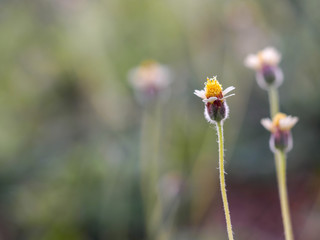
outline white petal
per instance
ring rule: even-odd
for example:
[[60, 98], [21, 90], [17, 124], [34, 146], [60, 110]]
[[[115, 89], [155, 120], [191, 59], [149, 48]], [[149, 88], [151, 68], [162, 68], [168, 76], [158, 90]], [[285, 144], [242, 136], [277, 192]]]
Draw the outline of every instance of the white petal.
[[264, 118], [266, 119], [261, 119], [261, 123], [263, 126], [264, 127], [269, 131], [272, 131], [273, 126], [272, 121], [268, 118]]
[[261, 64], [259, 59], [257, 55], [251, 54], [247, 56], [244, 62], [245, 66], [252, 69], [257, 70], [261, 67]]
[[156, 67], [153, 71], [154, 81], [155, 86], [160, 87], [158, 88], [163, 89], [170, 85], [171, 81], [171, 77], [169, 68], [163, 65], [158, 64], [157, 69]]
[[278, 65], [281, 59], [281, 54], [273, 47], [267, 47], [261, 52], [261, 56], [264, 63], [272, 65]]
[[231, 96], [234, 96], [236, 94], [229, 94], [231, 95], [224, 96], [223, 99], [225, 99]]
[[298, 117], [287, 116], [286, 118], [282, 119], [280, 119], [279, 124], [280, 129], [283, 130], [290, 130], [298, 121]]
[[203, 99], [205, 99], [206, 98], [205, 93], [205, 91], [203, 90], [195, 90], [194, 93], [195, 95]]
[[231, 86], [227, 88], [222, 92], [223, 94], [224, 95], [225, 95], [231, 91], [235, 89], [235, 87]]
[[[293, 126], [298, 122], [299, 118], [297, 117], [292, 117], [291, 119], [291, 123]], [[290, 115], [290, 117], [291, 117], [291, 116]]]
[[218, 99], [217, 97], [211, 97], [208, 99], [203, 99], [203, 102], [207, 103], [210, 102], [211, 103]]

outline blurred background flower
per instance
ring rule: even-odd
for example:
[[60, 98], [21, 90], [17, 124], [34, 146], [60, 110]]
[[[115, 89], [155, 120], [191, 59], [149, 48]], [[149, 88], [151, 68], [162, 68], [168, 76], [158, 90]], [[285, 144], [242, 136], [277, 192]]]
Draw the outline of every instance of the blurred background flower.
[[129, 71], [129, 82], [135, 90], [137, 99], [141, 104], [149, 105], [153, 103], [154, 104], [156, 100], [163, 100], [169, 96], [165, 92], [169, 85], [171, 81], [170, 76], [169, 69], [153, 60], [145, 60], [137, 67]]
[[[229, 103], [231, 117], [225, 124], [226, 163], [228, 195], [236, 239], [283, 240], [283, 235], [273, 159], [267, 143], [269, 135], [260, 124], [260, 119], [269, 115], [267, 93], [256, 86], [254, 73], [243, 66], [243, 60], [249, 53], [256, 52], [267, 46], [275, 46], [282, 54], [281, 67], [284, 73], [284, 83], [279, 87], [281, 111], [299, 117], [299, 123], [293, 130], [296, 145], [289, 154], [288, 171], [288, 185], [294, 231], [297, 239], [318, 240], [320, 233], [320, 153], [319, 149], [320, 135], [320, 68], [319, 0], [298, 1], [195, 1], [191, 0], [137, 1], [113, 0], [92, 1], [82, 0], [30, 1], [2, 0], [0, 4], [0, 110], [0, 239], [9, 239], [84, 240], [91, 239], [146, 239], [146, 223], [140, 186], [139, 147], [142, 108], [134, 99], [134, 91], [127, 81], [128, 72], [146, 59], [155, 59], [170, 68], [174, 94], [169, 95], [158, 120], [160, 128], [158, 160], [163, 168], [161, 179], [174, 172], [183, 182], [183, 190], [174, 190], [170, 197], [163, 196], [166, 202], [175, 201], [170, 220], [170, 239], [225, 239], [225, 225], [218, 184], [217, 157], [215, 130], [210, 131], [204, 118], [202, 104], [191, 91], [200, 87], [207, 76], [218, 75], [223, 86], [235, 86], [238, 94]], [[171, 192], [171, 181], [160, 180], [161, 192]]]
[[247, 67], [252, 69], [256, 71], [256, 76], [257, 82], [261, 88], [268, 90], [270, 87], [278, 87], [282, 84], [283, 80], [283, 73], [281, 69], [278, 65], [281, 59], [280, 53], [275, 49], [271, 47], [268, 47], [258, 52], [257, 55], [251, 54], [247, 56], [244, 63]]

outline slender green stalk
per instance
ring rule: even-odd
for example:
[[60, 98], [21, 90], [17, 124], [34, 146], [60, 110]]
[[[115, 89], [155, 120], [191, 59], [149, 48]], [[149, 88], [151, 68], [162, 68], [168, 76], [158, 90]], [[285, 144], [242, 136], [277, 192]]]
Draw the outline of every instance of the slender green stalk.
[[224, 164], [224, 148], [223, 129], [223, 123], [221, 122], [216, 122], [218, 135], [219, 151], [219, 168], [220, 182], [220, 186], [223, 204], [225, 215], [227, 228], [228, 238], [230, 240], [234, 240], [233, 235], [231, 221], [230, 213], [228, 203], [226, 191]]
[[154, 108], [150, 109], [145, 109], [143, 115], [141, 128], [140, 151], [141, 182], [141, 188], [144, 207], [145, 213], [147, 232], [149, 239], [154, 239], [153, 234], [157, 232], [159, 227], [162, 211], [163, 211], [161, 207], [157, 185], [159, 179], [160, 171], [161, 171], [158, 159], [159, 152], [160, 128], [160, 114], [161, 109], [159, 104], [155, 104]]
[[[268, 91], [269, 103], [270, 107], [270, 111], [271, 119], [279, 112], [279, 104], [278, 89], [274, 87], [270, 87]], [[276, 173], [278, 182], [279, 182], [279, 167], [278, 165], [280, 161], [279, 162], [278, 155], [276, 154], [274, 154], [275, 162]]]
[[[276, 173], [280, 200], [283, 224], [285, 233], [285, 240], [293, 240], [292, 226], [291, 221], [290, 214], [290, 210], [288, 200], [287, 188], [286, 183], [286, 154], [282, 151], [278, 151], [274, 153]], [[271, 87], [268, 91], [271, 119], [279, 112], [279, 101], [278, 92], [277, 88]]]
[[278, 150], [276, 153], [278, 157], [278, 179], [278, 184], [280, 199], [282, 216], [285, 233], [285, 239], [288, 240], [293, 240], [292, 224], [291, 223], [290, 212], [288, 198], [286, 182], [286, 154], [282, 151]]
[[143, 113], [142, 118], [140, 138], [140, 182], [142, 198], [144, 210], [144, 214], [146, 226], [146, 230], [148, 237], [150, 234], [150, 230], [151, 228], [149, 219], [151, 214], [152, 204], [151, 200], [153, 195], [150, 189], [151, 189], [150, 178], [151, 178], [150, 173], [148, 170], [150, 167], [150, 158], [149, 151], [150, 147], [149, 138], [150, 131], [152, 128], [152, 119], [151, 114], [146, 109]]
[[268, 91], [269, 100], [270, 108], [270, 113], [272, 119], [279, 111], [279, 102], [278, 89], [274, 87], [270, 87]]

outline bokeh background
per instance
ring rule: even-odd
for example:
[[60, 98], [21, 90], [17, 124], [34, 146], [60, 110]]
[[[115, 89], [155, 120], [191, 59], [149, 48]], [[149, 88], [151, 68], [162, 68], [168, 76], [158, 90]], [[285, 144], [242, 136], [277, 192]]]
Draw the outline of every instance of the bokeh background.
[[[247, 54], [254, 53], [267, 46], [275, 46], [282, 54], [281, 66], [286, 77], [280, 90], [281, 111], [299, 117], [300, 121], [293, 130], [294, 147], [288, 156], [288, 185], [291, 211], [296, 239], [315, 240], [320, 239], [320, 78], [320, 29], [319, 0], [254, 1], [135, 0], [0, 0], [0, 239], [47, 240], [140, 240], [147, 239], [148, 220], [142, 188], [143, 182], [141, 167], [141, 152], [146, 151], [145, 156], [158, 159], [157, 179], [147, 192], [157, 189], [163, 218], [157, 226], [162, 239], [185, 240], [227, 239], [218, 179], [218, 158], [215, 128], [206, 122], [203, 116], [203, 103], [193, 94], [193, 90], [202, 88], [206, 77], [216, 75], [225, 88], [231, 85], [236, 87], [236, 95], [228, 99], [230, 117], [225, 124], [227, 187], [232, 219], [236, 240], [284, 240], [273, 158], [268, 146], [269, 133], [260, 125], [260, 119], [269, 116], [267, 93], [258, 87], [255, 81], [254, 72], [244, 67], [243, 61]], [[166, 101], [156, 102], [147, 107], [136, 101], [134, 90], [128, 82], [128, 71], [146, 59], [154, 59], [171, 68], [172, 82]]]

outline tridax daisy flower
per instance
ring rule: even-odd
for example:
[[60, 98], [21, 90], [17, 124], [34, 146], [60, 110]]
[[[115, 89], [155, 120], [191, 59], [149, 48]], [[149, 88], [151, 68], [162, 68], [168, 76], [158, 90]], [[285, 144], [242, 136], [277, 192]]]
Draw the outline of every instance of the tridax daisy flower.
[[256, 54], [251, 54], [247, 56], [244, 62], [245, 66], [252, 69], [256, 71], [256, 78], [258, 83], [261, 88], [266, 89], [272, 86], [278, 87], [282, 84], [283, 80], [283, 72], [278, 66], [281, 60], [281, 55], [274, 47], [268, 47], [260, 51]]
[[205, 103], [205, 111], [204, 113], [205, 117], [210, 123], [219, 122], [227, 118], [229, 113], [229, 109], [227, 104], [226, 103], [225, 99], [231, 96], [236, 95], [234, 94], [230, 94], [227, 96], [225, 95], [235, 89], [235, 87], [231, 86], [223, 90], [221, 85], [216, 78], [216, 76], [212, 77], [214, 78], [207, 78], [207, 81], [203, 90], [196, 90], [195, 89], [194, 94], [203, 99], [202, 101]]
[[271, 132], [270, 143], [270, 147], [273, 152], [275, 152], [275, 149], [281, 150], [285, 152], [289, 152], [292, 148], [293, 142], [291, 132], [291, 128], [298, 122], [298, 118], [297, 117], [287, 116], [286, 114], [282, 113], [277, 113], [274, 117], [272, 121], [268, 118], [264, 119], [261, 120], [261, 124], [269, 131]]
[[193, 93], [204, 100], [202, 100], [205, 104], [205, 109], [204, 114], [209, 123], [215, 123], [217, 131], [218, 136], [219, 156], [219, 167], [220, 187], [225, 215], [226, 219], [227, 231], [229, 240], [233, 240], [233, 234], [231, 222], [230, 212], [227, 198], [225, 181], [224, 160], [223, 126], [223, 122], [228, 116], [229, 111], [225, 98], [235, 95], [233, 94], [225, 95], [235, 89], [233, 86], [228, 87], [227, 89], [223, 90], [221, 85], [215, 77], [212, 78], [207, 78], [207, 81], [203, 90], [195, 90]]
[[169, 69], [165, 66], [160, 64], [153, 60], [148, 60], [141, 63], [141, 65], [131, 70], [128, 75], [129, 81], [133, 87], [136, 91], [136, 94], [139, 100], [143, 101], [147, 101], [152, 99], [159, 95], [159, 93], [168, 88], [171, 82]]

